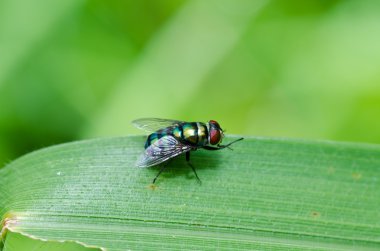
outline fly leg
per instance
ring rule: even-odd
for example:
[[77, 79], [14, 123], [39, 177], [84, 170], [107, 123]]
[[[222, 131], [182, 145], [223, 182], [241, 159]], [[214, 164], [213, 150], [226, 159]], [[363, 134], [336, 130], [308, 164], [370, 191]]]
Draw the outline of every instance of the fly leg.
[[153, 185], [156, 181], [156, 180], [159, 176], [164, 170], [170, 162], [170, 161], [171, 160], [167, 161], [168, 162], [164, 164], [158, 173], [153, 180], [152, 184], [153, 182]]
[[192, 169], [199, 183], [201, 184], [201, 181], [198, 176], [194, 167], [190, 162], [190, 152], [186, 152], [186, 160], [188, 164]]
[[233, 145], [232, 144], [244, 139], [245, 138], [240, 138], [226, 145], [217, 145], [217, 147], [207, 146], [203, 146], [204, 149], [209, 150], [218, 150], [226, 148], [229, 148], [231, 150], [233, 149], [229, 147], [231, 146], [229, 145]]

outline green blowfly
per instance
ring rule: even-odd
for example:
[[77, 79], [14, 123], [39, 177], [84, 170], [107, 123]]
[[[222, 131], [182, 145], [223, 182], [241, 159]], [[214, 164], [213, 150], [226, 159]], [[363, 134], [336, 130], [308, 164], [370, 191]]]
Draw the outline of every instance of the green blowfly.
[[[193, 165], [190, 162], [190, 151], [200, 148], [207, 150], [218, 150], [226, 148], [232, 144], [243, 139], [242, 137], [226, 145], [221, 145], [224, 135], [223, 131], [218, 122], [211, 120], [207, 123], [197, 122], [188, 122], [176, 120], [153, 118], [143, 118], [132, 121], [132, 124], [136, 127], [151, 133], [148, 137], [145, 144], [145, 150], [137, 162], [137, 167], [148, 167], [160, 164], [181, 154], [186, 153], [186, 160], [188, 164], [192, 169], [199, 182], [200, 180]], [[167, 165], [166, 163], [160, 170], [153, 180], [153, 184], [163, 171]]]

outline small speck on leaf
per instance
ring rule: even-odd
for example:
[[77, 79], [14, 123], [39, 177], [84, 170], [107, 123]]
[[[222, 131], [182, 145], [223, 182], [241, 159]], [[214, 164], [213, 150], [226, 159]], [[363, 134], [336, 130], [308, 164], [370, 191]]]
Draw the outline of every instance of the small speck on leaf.
[[154, 184], [150, 184], [148, 187], [148, 189], [153, 190], [153, 191], [159, 188], [155, 185]]
[[353, 174], [352, 172], [352, 177], [354, 180], [358, 180], [361, 179], [362, 175], [363, 174], [354, 172]]
[[321, 215], [321, 213], [316, 211], [313, 211], [310, 213], [311, 217], [315, 219], [320, 217]]

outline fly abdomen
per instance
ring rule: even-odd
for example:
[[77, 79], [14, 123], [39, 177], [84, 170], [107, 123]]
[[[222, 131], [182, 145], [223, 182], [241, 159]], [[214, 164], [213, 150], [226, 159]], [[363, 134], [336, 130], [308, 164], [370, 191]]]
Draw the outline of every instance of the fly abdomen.
[[165, 136], [172, 135], [172, 131], [171, 128], [165, 128], [149, 135], [146, 141], [145, 145], [145, 149], [146, 149], [155, 142], [159, 139]]
[[160, 138], [161, 138], [159, 134], [157, 133], [153, 133], [149, 135], [147, 139], [144, 147], [145, 147], [146, 150], [149, 146]]

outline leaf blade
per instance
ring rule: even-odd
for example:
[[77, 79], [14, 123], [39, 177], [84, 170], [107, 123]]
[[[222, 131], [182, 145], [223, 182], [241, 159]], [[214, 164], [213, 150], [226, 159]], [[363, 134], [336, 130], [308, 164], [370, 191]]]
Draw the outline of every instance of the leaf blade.
[[[191, 248], [200, 249], [217, 247], [223, 249], [234, 247], [241, 249], [268, 248], [281, 250], [288, 249], [310, 250], [331, 249], [359, 249], [376, 250], [379, 246], [380, 223], [378, 208], [380, 195], [379, 182], [380, 146], [374, 145], [281, 139], [249, 138], [234, 145], [234, 151], [227, 150], [214, 152], [199, 151], [192, 153], [192, 162], [203, 182], [200, 187], [183, 157], [173, 160], [168, 171], [159, 177], [156, 188], [149, 185], [158, 168], [139, 169], [134, 167], [135, 160], [143, 148], [144, 138], [137, 136], [130, 137], [92, 140], [61, 145], [33, 153], [19, 159], [0, 170], [0, 183], [5, 192], [0, 195], [0, 207], [2, 214], [12, 210], [18, 219], [13, 229], [48, 239], [65, 239], [79, 241], [113, 250], [133, 249], [139, 247], [168, 249]], [[27, 176], [30, 183], [24, 183]]]

